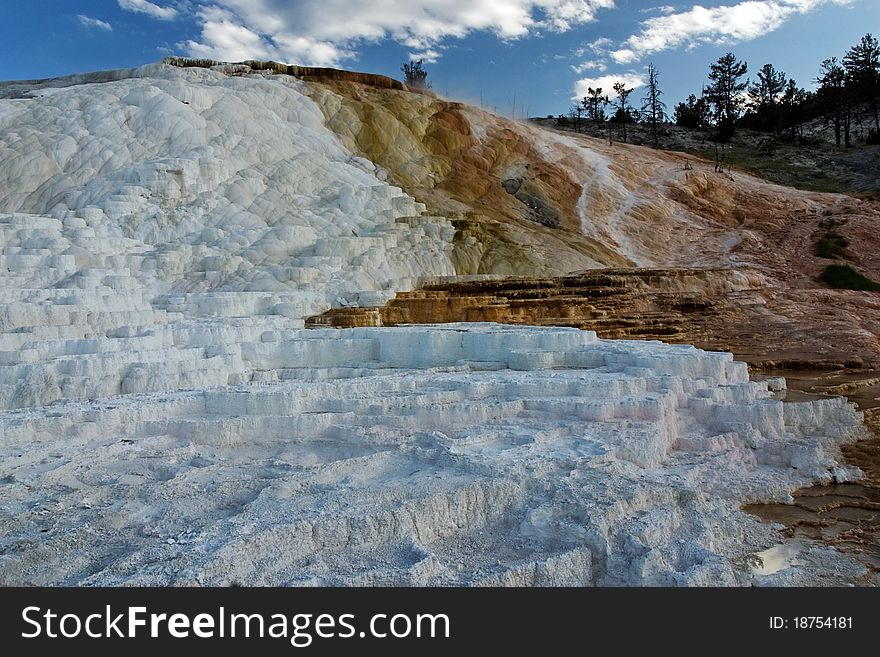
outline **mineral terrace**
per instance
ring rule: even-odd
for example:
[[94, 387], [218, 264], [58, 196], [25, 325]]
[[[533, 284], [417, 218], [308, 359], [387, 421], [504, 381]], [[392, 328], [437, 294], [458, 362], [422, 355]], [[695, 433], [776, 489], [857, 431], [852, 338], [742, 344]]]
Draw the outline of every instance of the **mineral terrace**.
[[[784, 379], [750, 380], [747, 365], [727, 353], [659, 340], [726, 346], [753, 359], [880, 360], [878, 296], [817, 289], [803, 246], [826, 218], [843, 215], [852, 234], [865, 234], [865, 267], [877, 267], [869, 228], [878, 210], [857, 199], [787, 190], [740, 174], [712, 176], [711, 167], [683, 169], [684, 156], [562, 135], [526, 126], [373, 76], [174, 60], [141, 68], [0, 87], [0, 583], [54, 585], [748, 585], [876, 583], [877, 576], [851, 556], [815, 542], [800, 545], [795, 558], [781, 559], [779, 528], [741, 510], [746, 503], [790, 503], [798, 486], [858, 480], [863, 473], [843, 463], [840, 446], [866, 436], [861, 414], [842, 397], [783, 404]], [[541, 326], [514, 326], [518, 300], [472, 300], [511, 276], [557, 291]], [[465, 305], [430, 289], [440, 284], [470, 285]], [[614, 335], [645, 340], [601, 340], [591, 328]]]

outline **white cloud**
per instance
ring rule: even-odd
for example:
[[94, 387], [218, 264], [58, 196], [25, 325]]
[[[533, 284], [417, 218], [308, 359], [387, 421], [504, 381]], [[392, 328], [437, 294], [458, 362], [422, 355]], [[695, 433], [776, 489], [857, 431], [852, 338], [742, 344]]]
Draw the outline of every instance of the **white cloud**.
[[[461, 38], [473, 32], [488, 31], [503, 39], [516, 39], [541, 31], [563, 32], [595, 20], [598, 10], [614, 8], [614, 0], [383, 0], [301, 0], [294, 2], [283, 0], [212, 0], [212, 5], [203, 5], [197, 13], [203, 31], [199, 39], [185, 44], [191, 54], [229, 60], [269, 56], [290, 63], [321, 65], [335, 65], [352, 56], [359, 45], [387, 38], [393, 39], [428, 61], [439, 57], [444, 41], [451, 38]], [[147, 0], [120, 0], [120, 3], [143, 3]]]
[[575, 50], [574, 55], [577, 57], [582, 57], [590, 52], [600, 56], [604, 55], [613, 43], [611, 39], [604, 37], [600, 37]]
[[595, 20], [595, 12], [600, 9], [611, 9], [615, 7], [615, 0], [536, 0], [532, 3], [525, 2], [520, 4], [533, 4], [545, 12], [546, 16], [543, 25], [555, 31], [564, 32], [578, 25]]
[[612, 98], [614, 97], [613, 86], [618, 81], [622, 82], [629, 88], [638, 88], [644, 86], [646, 82], [644, 76], [636, 72], [630, 71], [631, 72], [616, 74], [609, 74], [598, 77], [580, 79], [575, 83], [573, 99], [580, 99], [586, 96], [589, 88], [601, 88], [604, 94]]
[[577, 74], [582, 74], [590, 70], [606, 71], [607, 66], [604, 62], [593, 60], [588, 60], [576, 65], [571, 65], [571, 69]]
[[676, 7], [672, 5], [663, 5], [640, 9], [638, 13], [649, 13], [670, 14], [676, 12]]
[[412, 52], [408, 54], [411, 61], [423, 60], [426, 64], [432, 64], [437, 62], [441, 55], [441, 53], [434, 49], [429, 48], [420, 52]]
[[751, 40], [778, 29], [784, 22], [794, 15], [807, 13], [829, 3], [840, 5], [850, 4], [851, 0], [746, 0], [737, 4], [708, 8], [696, 4], [685, 12], [667, 14], [650, 18], [640, 24], [640, 32], [629, 37], [618, 49], [611, 52], [610, 57], [619, 64], [631, 64], [649, 54], [680, 47], [690, 48], [706, 43], [720, 45]]
[[274, 47], [268, 43], [257, 33], [237, 23], [232, 14], [214, 7], [200, 9], [198, 14], [202, 25], [202, 42], [189, 40], [186, 45], [191, 55], [198, 57], [213, 59], [224, 59], [230, 61], [240, 61], [248, 59], [270, 59], [275, 56]]
[[86, 28], [94, 28], [109, 31], [113, 31], [112, 25], [108, 22], [99, 19], [93, 18], [83, 15], [77, 15], [77, 18], [81, 25]]
[[147, 0], [117, 0], [120, 8], [127, 11], [145, 14], [160, 20], [172, 20], [177, 17], [178, 12], [175, 7], [161, 6]]
[[321, 42], [307, 37], [277, 32], [272, 39], [245, 25], [232, 13], [220, 7], [202, 7], [197, 14], [202, 28], [200, 41], [188, 40], [183, 46], [191, 56], [236, 62], [251, 59], [269, 59], [323, 66], [335, 64], [341, 60], [353, 56], [351, 52], [337, 47], [332, 42]]

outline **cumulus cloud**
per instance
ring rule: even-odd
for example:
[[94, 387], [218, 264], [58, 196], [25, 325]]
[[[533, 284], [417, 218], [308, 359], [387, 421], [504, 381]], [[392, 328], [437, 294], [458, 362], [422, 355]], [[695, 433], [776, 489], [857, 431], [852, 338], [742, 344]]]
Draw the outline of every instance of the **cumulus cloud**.
[[[614, 0], [385, 0], [381, 2], [365, 0], [212, 0], [212, 4], [204, 4], [197, 12], [202, 30], [200, 37], [185, 44], [191, 54], [219, 59], [243, 59], [267, 56], [289, 62], [317, 65], [335, 65], [353, 56], [358, 45], [390, 38], [407, 47], [426, 61], [432, 61], [439, 57], [444, 41], [451, 38], [461, 38], [473, 32], [488, 31], [503, 39], [517, 39], [539, 31], [563, 32], [595, 20], [598, 10], [614, 8]], [[147, 0], [119, 0], [139, 4]], [[246, 40], [242, 43], [235, 42], [236, 35]]]
[[683, 12], [666, 14], [650, 18], [640, 24], [640, 31], [626, 39], [617, 50], [610, 52], [610, 56], [617, 64], [630, 64], [649, 54], [680, 47], [690, 48], [706, 43], [720, 45], [751, 40], [777, 29], [793, 15], [807, 13], [829, 3], [841, 5], [849, 4], [852, 0], [746, 0], [737, 4], [708, 8], [696, 5]]
[[211, 7], [199, 11], [202, 27], [202, 42], [187, 41], [189, 53], [197, 57], [213, 59], [225, 59], [231, 61], [239, 61], [247, 59], [271, 59], [274, 55], [274, 48], [257, 33], [239, 24], [230, 13]]
[[441, 55], [439, 51], [432, 48], [429, 48], [420, 52], [412, 52], [408, 54], [411, 61], [423, 60], [425, 63], [432, 64], [437, 62]]
[[579, 80], [575, 83], [573, 99], [579, 99], [585, 97], [588, 92], [588, 88], [601, 88], [603, 92], [611, 97], [614, 97], [613, 85], [619, 81], [624, 83], [627, 87], [635, 89], [644, 86], [646, 82], [645, 78], [642, 74], [632, 71], [629, 72], [616, 74], [609, 74], [597, 77], [584, 78]]
[[577, 74], [582, 74], [590, 70], [606, 71], [607, 66], [603, 61], [588, 60], [576, 65], [571, 65], [571, 69]]
[[606, 37], [600, 37], [591, 42], [585, 44], [574, 52], [575, 57], [582, 57], [588, 53], [592, 53], [600, 56], [606, 54], [607, 50], [613, 44], [612, 40]]
[[102, 20], [82, 15], [77, 15], [77, 19], [82, 26], [86, 28], [94, 28], [106, 31], [112, 31], [113, 29], [110, 23]]
[[178, 13], [176, 8], [168, 6], [160, 6], [147, 0], [117, 0], [120, 8], [127, 11], [145, 14], [160, 20], [172, 20], [177, 17]]
[[352, 52], [329, 41], [322, 41], [275, 29], [270, 37], [264, 30], [271, 26], [265, 21], [260, 22], [264, 29], [248, 27], [236, 14], [215, 6], [199, 8], [197, 15], [201, 25], [201, 40], [189, 40], [183, 45], [191, 56], [228, 61], [241, 61], [251, 59], [271, 59], [320, 66], [328, 66], [353, 56]]

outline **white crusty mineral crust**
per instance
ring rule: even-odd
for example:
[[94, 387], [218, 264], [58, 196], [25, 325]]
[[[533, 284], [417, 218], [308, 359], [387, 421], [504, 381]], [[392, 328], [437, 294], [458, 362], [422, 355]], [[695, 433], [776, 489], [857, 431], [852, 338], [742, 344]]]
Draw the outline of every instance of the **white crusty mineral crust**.
[[[129, 325], [162, 322], [163, 310], [195, 316], [274, 315], [297, 319], [322, 312], [337, 303], [382, 302], [420, 277], [455, 274], [450, 258], [454, 228], [446, 218], [423, 216], [425, 208], [401, 190], [383, 181], [324, 126], [321, 110], [301, 92], [302, 83], [290, 76], [229, 75], [213, 70], [154, 65], [126, 72], [114, 81], [35, 90], [30, 97], [0, 101], [0, 263], [3, 299], [0, 332], [23, 331], [39, 326], [61, 327], [87, 323], [91, 338], [127, 322], [113, 313], [130, 312]], [[80, 311], [90, 317], [70, 317]]]
[[[843, 556], [818, 558], [812, 567], [760, 575], [751, 571], [749, 555], [773, 545], [775, 530], [738, 509], [747, 502], [788, 500], [793, 487], [839, 476], [839, 444], [860, 436], [860, 415], [843, 399], [788, 405], [774, 399], [766, 383], [749, 382], [745, 366], [725, 354], [654, 342], [604, 341], [585, 331], [483, 324], [253, 332], [235, 345], [235, 360], [245, 384], [184, 392], [146, 372], [141, 384], [172, 390], [2, 413], [2, 584], [228, 584], [703, 585], [839, 582], [863, 572]], [[234, 324], [200, 334], [204, 341], [234, 334]]]
[[454, 228], [446, 218], [422, 215], [425, 207], [399, 189], [377, 178], [373, 168], [344, 148], [294, 77], [260, 75], [230, 76], [215, 70], [154, 65], [101, 77], [109, 82], [33, 90], [30, 97], [0, 102], [0, 409], [39, 406], [60, 400], [216, 386], [249, 379], [252, 373], [241, 359], [240, 344], [268, 329], [302, 326], [302, 320], [337, 305], [382, 304], [400, 290], [410, 289], [419, 277], [455, 274], [450, 257]]

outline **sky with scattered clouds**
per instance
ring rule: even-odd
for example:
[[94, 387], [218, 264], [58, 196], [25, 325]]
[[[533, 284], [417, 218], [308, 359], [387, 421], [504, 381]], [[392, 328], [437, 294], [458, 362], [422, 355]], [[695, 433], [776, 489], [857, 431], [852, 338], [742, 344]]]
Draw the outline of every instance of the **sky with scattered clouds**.
[[139, 65], [173, 54], [235, 61], [254, 58], [368, 71], [400, 78], [402, 62], [422, 58], [434, 89], [443, 95], [483, 105], [502, 114], [542, 116], [566, 111], [573, 97], [583, 96], [590, 86], [609, 90], [617, 79], [637, 87], [643, 83], [648, 62], [659, 68], [661, 85], [669, 105], [702, 88], [710, 63], [729, 50], [748, 62], [751, 72], [770, 62], [810, 88], [822, 59], [842, 53], [868, 31], [880, 36], [880, 0], [710, 0], [665, 4], [663, 0], [42, 0], [38, 3], [10, 3], [0, 24], [0, 79], [46, 78], [74, 72]]

